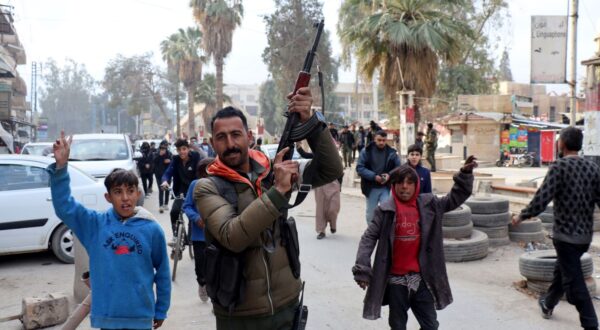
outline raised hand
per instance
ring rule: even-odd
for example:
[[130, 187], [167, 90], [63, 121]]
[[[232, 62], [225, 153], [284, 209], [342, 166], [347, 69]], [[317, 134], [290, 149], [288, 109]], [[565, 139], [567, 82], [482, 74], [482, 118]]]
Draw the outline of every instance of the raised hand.
[[289, 192], [292, 188], [292, 184], [297, 180], [299, 173], [299, 166], [298, 162], [289, 160], [283, 161], [283, 158], [287, 151], [288, 151], [289, 147], [286, 147], [279, 152], [276, 156], [274, 160], [274, 186], [280, 193], [284, 195]]
[[462, 168], [461, 169], [462, 172], [468, 173], [472, 173], [473, 169], [477, 167], [478, 165], [477, 161], [476, 163], [477, 158], [473, 155], [470, 155], [466, 160]]
[[66, 140], [64, 130], [61, 130], [61, 135], [59, 139], [57, 139], [53, 145], [53, 152], [57, 167], [60, 168], [64, 167], [67, 163], [69, 158], [70, 152], [70, 146], [72, 142], [72, 135]]
[[300, 118], [300, 122], [303, 123], [309, 120], [311, 116], [311, 108], [313, 101], [311, 91], [309, 87], [301, 87], [295, 95], [291, 93], [287, 95], [289, 101], [288, 106], [288, 110], [291, 114], [292, 112], [298, 113]]

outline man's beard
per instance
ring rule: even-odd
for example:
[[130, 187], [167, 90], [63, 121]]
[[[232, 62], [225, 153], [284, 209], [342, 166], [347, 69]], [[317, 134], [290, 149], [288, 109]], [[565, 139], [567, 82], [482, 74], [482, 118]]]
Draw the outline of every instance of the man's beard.
[[[242, 152], [242, 150], [234, 147], [235, 148], [227, 149], [223, 154], [222, 159], [225, 164], [229, 167], [235, 169], [241, 166], [244, 162], [246, 158]], [[235, 162], [230, 161], [227, 157], [232, 154], [234, 154], [235, 153], [239, 153], [240, 157], [239, 161]]]

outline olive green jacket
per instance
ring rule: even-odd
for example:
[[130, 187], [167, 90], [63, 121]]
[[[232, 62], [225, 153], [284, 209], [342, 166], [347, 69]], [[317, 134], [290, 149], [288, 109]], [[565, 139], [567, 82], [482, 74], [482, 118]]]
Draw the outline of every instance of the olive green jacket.
[[[275, 220], [280, 216], [282, 208], [289, 201], [272, 186], [270, 182], [260, 182], [261, 190], [255, 187], [257, 178], [263, 178], [271, 168], [269, 164], [261, 165], [260, 157], [250, 152], [252, 173], [252, 187], [248, 182], [233, 181], [226, 177], [219, 175], [233, 183], [238, 195], [237, 209], [221, 196], [212, 181], [208, 179], [201, 179], [195, 187], [194, 198], [197, 209], [205, 220], [207, 240], [215, 239], [224, 247], [234, 252], [245, 254], [244, 276], [246, 283], [243, 301], [236, 306], [231, 316], [260, 316], [271, 315], [297, 301], [301, 287], [301, 280], [293, 277], [285, 249], [281, 244], [280, 229]], [[325, 129], [315, 134], [307, 140], [318, 162], [318, 169], [312, 184], [314, 188], [333, 181], [342, 176], [343, 172], [342, 165], [329, 131]], [[263, 248], [263, 244], [267, 245], [273, 241], [277, 244], [274, 253], [269, 253]], [[214, 303], [215, 314], [229, 315], [228, 311]], [[273, 231], [273, 238], [269, 238], [265, 231], [270, 227]], [[310, 161], [305, 167], [317, 166], [316, 161]]]

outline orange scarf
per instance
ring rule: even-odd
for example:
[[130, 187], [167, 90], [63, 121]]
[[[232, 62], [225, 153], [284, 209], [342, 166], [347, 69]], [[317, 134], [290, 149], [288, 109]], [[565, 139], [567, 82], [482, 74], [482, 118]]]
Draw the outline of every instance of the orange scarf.
[[249, 149], [248, 154], [249, 157], [265, 168], [265, 172], [261, 173], [256, 181], [254, 187], [249, 179], [243, 176], [223, 163], [217, 155], [216, 159], [209, 166], [206, 171], [209, 175], [213, 175], [221, 177], [229, 181], [243, 183], [247, 184], [256, 191], [259, 197], [262, 195], [261, 181], [270, 173], [270, 161], [268, 157], [260, 151]]

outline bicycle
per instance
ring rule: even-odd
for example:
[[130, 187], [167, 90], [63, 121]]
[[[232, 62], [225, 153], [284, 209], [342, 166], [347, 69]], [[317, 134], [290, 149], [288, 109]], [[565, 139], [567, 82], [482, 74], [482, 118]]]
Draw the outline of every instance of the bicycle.
[[[177, 265], [179, 261], [183, 258], [183, 253], [186, 248], [186, 245], [189, 245], [188, 249], [190, 257], [193, 261], [194, 257], [191, 238], [188, 233], [191, 233], [191, 227], [186, 231], [185, 220], [184, 222], [183, 215], [184, 213], [181, 207], [179, 213], [175, 226], [175, 231], [177, 234], [174, 244], [172, 245], [171, 258], [173, 260], [172, 279], [173, 283], [176, 278]], [[173, 191], [169, 189], [171, 197], [175, 202], [180, 201], [183, 203], [184, 198], [182, 193], [178, 197], [174, 195]]]

